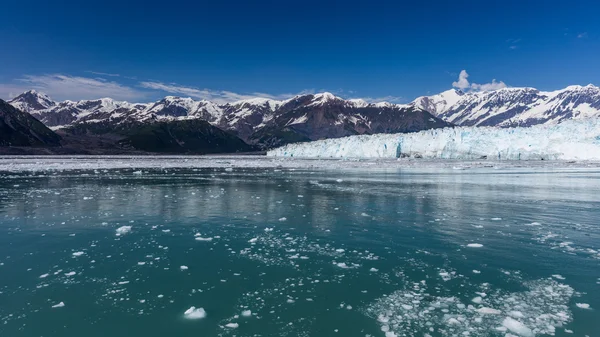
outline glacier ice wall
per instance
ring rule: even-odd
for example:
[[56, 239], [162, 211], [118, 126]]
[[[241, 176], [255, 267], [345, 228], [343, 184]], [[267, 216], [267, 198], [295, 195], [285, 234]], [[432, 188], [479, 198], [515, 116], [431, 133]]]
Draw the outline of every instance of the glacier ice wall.
[[528, 127], [505, 128], [485, 127], [460, 127], [430, 130], [407, 134], [386, 134], [354, 136], [303, 143], [291, 144], [269, 151], [267, 156], [320, 158], [396, 158], [403, 157], [441, 159], [480, 159], [484, 158], [506, 160], [600, 160], [600, 117], [581, 120], [571, 120], [559, 124]]

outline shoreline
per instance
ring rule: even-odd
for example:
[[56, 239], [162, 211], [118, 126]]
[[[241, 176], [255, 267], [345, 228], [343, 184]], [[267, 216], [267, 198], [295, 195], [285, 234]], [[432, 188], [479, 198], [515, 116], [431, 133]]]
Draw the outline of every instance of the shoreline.
[[418, 159], [399, 159], [373, 158], [357, 159], [321, 158], [292, 158], [270, 157], [262, 155], [244, 154], [246, 155], [204, 155], [200, 156], [182, 155], [72, 155], [46, 156], [14, 156], [0, 155], [0, 171], [17, 172], [59, 171], [72, 170], [145, 169], [149, 170], [158, 169], [263, 169], [316, 170], [363, 170], [376, 171], [401, 170], [445, 170], [460, 171], [478, 169], [496, 170], [503, 169], [578, 169], [589, 170], [600, 169], [600, 161], [524, 160], [507, 160], [503, 161], [491, 160]]

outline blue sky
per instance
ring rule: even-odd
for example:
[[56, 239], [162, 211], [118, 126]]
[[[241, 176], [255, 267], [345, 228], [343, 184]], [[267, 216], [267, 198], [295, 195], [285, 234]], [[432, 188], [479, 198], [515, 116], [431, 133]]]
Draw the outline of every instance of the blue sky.
[[107, 96], [128, 101], [150, 101], [170, 94], [227, 101], [256, 96], [285, 98], [298, 93], [328, 91], [343, 97], [406, 102], [418, 96], [437, 93], [451, 88], [453, 84], [466, 90], [483, 90], [504, 86], [529, 86], [544, 90], [558, 89], [573, 84], [600, 84], [600, 26], [597, 15], [600, 11], [600, 3], [596, 1], [376, 1], [195, 1], [78, 1], [4, 0], [0, 27], [0, 97], [6, 98], [31, 88], [45, 92], [55, 99], [89, 99]]

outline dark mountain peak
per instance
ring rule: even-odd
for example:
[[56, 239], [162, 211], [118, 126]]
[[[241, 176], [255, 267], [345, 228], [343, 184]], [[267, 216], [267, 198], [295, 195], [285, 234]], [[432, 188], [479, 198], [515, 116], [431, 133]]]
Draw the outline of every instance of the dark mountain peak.
[[0, 100], [0, 146], [56, 146], [60, 145], [61, 137], [56, 134], [42, 123], [28, 113], [19, 110], [7, 102]]

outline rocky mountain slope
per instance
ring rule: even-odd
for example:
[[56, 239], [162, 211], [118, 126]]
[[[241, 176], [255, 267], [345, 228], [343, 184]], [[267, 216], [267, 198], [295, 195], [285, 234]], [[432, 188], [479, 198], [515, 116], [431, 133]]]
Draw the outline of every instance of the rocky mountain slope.
[[131, 128], [144, 124], [161, 123], [179, 121], [182, 126], [186, 121], [203, 120], [242, 139], [248, 143], [267, 148], [291, 142], [337, 137], [360, 134], [407, 132], [450, 126], [450, 124], [415, 106], [384, 103], [370, 104], [362, 100], [345, 100], [328, 93], [309, 95], [301, 95], [282, 101], [259, 98], [224, 104], [218, 104], [204, 100], [197, 101], [187, 98], [169, 96], [159, 101], [145, 104], [135, 104], [124, 102], [118, 102], [108, 98], [93, 100], [54, 102], [45, 95], [33, 91], [29, 91], [13, 99], [10, 104], [29, 112], [50, 127], [67, 131], [85, 129], [89, 133], [98, 134], [116, 132], [122, 133]]
[[4, 101], [0, 99], [0, 146], [56, 146], [60, 145], [61, 137], [45, 126], [45, 125], [29, 114], [18, 109]]

